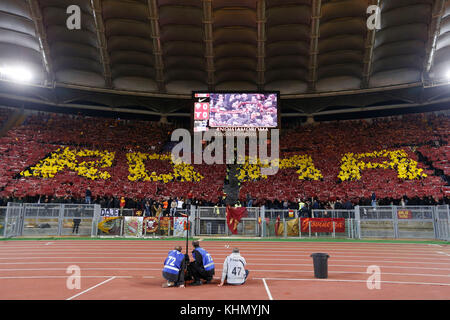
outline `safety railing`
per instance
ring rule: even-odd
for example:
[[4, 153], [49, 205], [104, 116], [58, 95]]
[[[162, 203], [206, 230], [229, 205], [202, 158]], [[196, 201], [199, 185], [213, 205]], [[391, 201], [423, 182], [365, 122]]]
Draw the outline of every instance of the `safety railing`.
[[[6, 237], [29, 236], [62, 236], [66, 235], [138, 237], [182, 236], [186, 234], [185, 225], [188, 218], [191, 223], [189, 234], [197, 236], [232, 236], [225, 207], [197, 207], [193, 206], [189, 209], [179, 209], [170, 216], [170, 212], [164, 212], [158, 217], [144, 216], [146, 212], [130, 209], [102, 209], [99, 205], [77, 204], [32, 204], [8, 203], [8, 207], [0, 207], [0, 236]], [[376, 207], [364, 206], [356, 206], [354, 210], [327, 209], [307, 211], [275, 209], [268, 210], [263, 207], [247, 207], [247, 213], [237, 225], [237, 235], [248, 237], [295, 237], [368, 238], [404, 238], [449, 240], [450, 228], [450, 214], [448, 205], [441, 206], [380, 206]]]
[[24, 203], [13, 203], [9, 202], [7, 206], [4, 221], [4, 228], [3, 237], [33, 236], [52, 236], [77, 235], [92, 236], [95, 232], [94, 223], [95, 217], [100, 215], [100, 205], [76, 204], [62, 204], [52, 203], [46, 204]]
[[[232, 234], [227, 224], [226, 207], [219, 207], [201, 207], [195, 208], [192, 212], [195, 218], [195, 230], [194, 228], [195, 235], [212, 236], [231, 236]], [[240, 222], [237, 226], [237, 235], [243, 236], [256, 237], [260, 235], [259, 221], [260, 213], [260, 208], [256, 207], [248, 207], [246, 216], [242, 218]]]
[[379, 206], [375, 207], [363, 206], [357, 206], [355, 210], [360, 228], [361, 238], [404, 238], [427, 239], [448, 239], [449, 235], [448, 229], [448, 205], [443, 206]]

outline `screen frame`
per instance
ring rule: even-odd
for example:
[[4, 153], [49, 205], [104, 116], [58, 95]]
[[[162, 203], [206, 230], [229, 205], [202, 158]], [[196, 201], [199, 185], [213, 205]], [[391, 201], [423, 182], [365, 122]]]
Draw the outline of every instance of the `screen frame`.
[[280, 91], [256, 90], [239, 90], [241, 91], [235, 90], [200, 90], [196, 91], [192, 91], [191, 102], [192, 100], [191, 107], [191, 133], [194, 129], [194, 120], [195, 102], [197, 102], [195, 96], [197, 94], [244, 94], [242, 93], [249, 94], [276, 94], [277, 98], [277, 127], [234, 127], [230, 126], [228, 127], [224, 126], [220, 127], [207, 127], [210, 129], [217, 130], [221, 128], [245, 128], [249, 131], [255, 129], [253, 130], [258, 130], [258, 128], [270, 130], [271, 129], [281, 129], [281, 106]]

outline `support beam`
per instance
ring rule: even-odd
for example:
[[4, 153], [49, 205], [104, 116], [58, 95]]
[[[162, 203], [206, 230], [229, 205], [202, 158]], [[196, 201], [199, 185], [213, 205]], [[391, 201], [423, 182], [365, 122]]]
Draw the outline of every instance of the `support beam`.
[[311, 24], [310, 34], [309, 67], [308, 88], [310, 92], [314, 92], [316, 84], [317, 79], [318, 57], [318, 43], [320, 35], [320, 28], [321, 6], [321, 0], [313, 0], [311, 8], [312, 9]]
[[212, 0], [202, 0], [203, 8], [203, 22], [204, 32], [205, 52], [207, 79], [208, 88], [210, 91], [214, 91], [215, 83], [215, 73], [214, 52], [214, 48], [213, 40], [214, 42], [213, 31], [213, 21], [212, 4]]
[[105, 31], [102, 13], [102, 5], [101, 0], [91, 0], [91, 4], [93, 16], [96, 24], [97, 41], [98, 41], [99, 48], [102, 66], [103, 66], [103, 72], [105, 80], [106, 87], [112, 88], [112, 78], [111, 74], [109, 54], [107, 48], [107, 43], [105, 35]]
[[154, 66], [156, 73], [156, 81], [158, 85], [159, 92], [163, 93], [166, 91], [165, 84], [164, 75], [164, 71], [163, 56], [162, 47], [160, 39], [159, 16], [159, 11], [158, 6], [156, 0], [148, 0], [149, 19], [151, 26], [151, 34], [153, 46], [153, 52], [155, 60], [155, 64]]
[[429, 33], [427, 45], [426, 50], [426, 60], [425, 58], [423, 73], [428, 74], [430, 71], [433, 64], [433, 60], [436, 47], [437, 40], [439, 36], [440, 32], [440, 27], [442, 18], [445, 11], [445, 0], [436, 0], [433, 4], [431, 21], [429, 29]]
[[[374, 45], [375, 41], [376, 29], [371, 30], [367, 28], [367, 33], [366, 37], [365, 48], [364, 56], [363, 77], [361, 85], [361, 88], [368, 88], [369, 86], [370, 77], [372, 69], [373, 59], [373, 53]], [[369, 0], [368, 3], [369, 6], [373, 5], [377, 5], [381, 9], [381, 4], [382, 0]]]
[[30, 9], [31, 16], [35, 26], [36, 34], [38, 38], [41, 52], [43, 65], [46, 71], [46, 81], [45, 85], [53, 85], [55, 78], [51, 61], [50, 49], [48, 44], [45, 26], [44, 26], [42, 14], [38, 1], [39, 0], [28, 0], [28, 4]]
[[[92, 110], [111, 112], [127, 113], [149, 115], [154, 115], [158, 116], [162, 114], [161, 112], [153, 112], [146, 110], [142, 110], [129, 108], [117, 107], [106, 107], [97, 105], [79, 104], [70, 104], [51, 102], [47, 101], [43, 101], [39, 99], [31, 98], [20, 95], [16, 95], [7, 93], [0, 93], [0, 98], [3, 98], [13, 100], [17, 102], [28, 103], [36, 104], [40, 106], [47, 106], [65, 108]], [[182, 113], [181, 116], [191, 116], [187, 112], [186, 114]]]
[[260, 91], [264, 90], [265, 80], [265, 49], [266, 35], [265, 31], [266, 15], [266, 11], [265, 0], [257, 0], [256, 7], [257, 32], [257, 86]]

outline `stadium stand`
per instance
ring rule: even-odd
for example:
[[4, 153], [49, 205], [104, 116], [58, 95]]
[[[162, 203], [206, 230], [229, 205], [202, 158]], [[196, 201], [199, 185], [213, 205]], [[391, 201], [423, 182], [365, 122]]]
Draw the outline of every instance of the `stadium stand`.
[[[47, 196], [54, 201], [83, 201], [86, 188], [90, 189], [96, 202], [108, 202], [107, 198], [117, 199], [124, 195], [135, 207], [145, 199], [152, 199], [160, 202], [173, 197], [193, 198], [206, 204], [214, 204], [222, 197], [226, 170], [226, 165], [195, 165], [181, 168], [180, 175], [175, 175], [173, 164], [161, 155], [167, 148], [173, 126], [160, 124], [156, 122], [123, 120], [48, 113], [35, 113], [28, 116], [23, 124], [10, 130], [5, 136], [0, 138], [0, 196], [3, 200], [34, 201]], [[256, 174], [241, 182], [240, 199], [243, 204], [248, 193], [255, 199], [254, 205], [261, 205], [267, 200], [280, 202], [287, 201], [292, 205], [302, 199], [317, 198], [322, 202], [350, 200], [355, 204], [367, 201], [373, 191], [382, 202], [399, 201], [404, 195], [410, 199], [426, 199], [430, 201], [446, 201], [445, 197], [449, 195], [448, 181], [449, 171], [448, 157], [450, 149], [447, 144], [450, 125], [449, 117], [422, 114], [391, 118], [325, 123], [282, 129], [280, 159], [288, 159], [297, 156], [309, 156], [305, 171], [311, 170], [311, 175], [305, 174], [300, 180], [299, 164], [278, 170], [278, 174], [265, 178]], [[69, 170], [65, 168], [51, 177], [33, 176], [32, 169], [42, 160], [60, 156], [66, 147], [72, 160], [64, 159], [66, 167], [77, 164]], [[343, 155], [347, 154], [362, 155], [358, 160], [367, 163], [360, 171], [360, 178], [340, 178]], [[385, 157], [401, 150], [406, 161], [418, 161], [417, 168], [409, 162], [405, 174], [413, 175], [406, 178], [399, 178], [400, 171], [399, 167], [387, 169], [372, 168], [393, 160]], [[127, 154], [140, 153], [156, 156], [142, 160], [148, 173], [148, 181], [129, 169], [139, 167], [127, 158]], [[88, 175], [92, 166], [96, 169], [96, 177]], [[384, 157], [379, 155], [380, 150], [386, 150]], [[109, 201], [113, 205], [119, 201]], [[194, 178], [187, 178], [190, 173]]]

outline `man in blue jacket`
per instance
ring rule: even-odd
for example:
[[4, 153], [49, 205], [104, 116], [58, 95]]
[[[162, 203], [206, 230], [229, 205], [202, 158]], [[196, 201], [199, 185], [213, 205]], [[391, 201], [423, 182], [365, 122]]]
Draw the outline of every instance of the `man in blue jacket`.
[[164, 265], [162, 273], [163, 277], [168, 281], [162, 285], [164, 288], [171, 287], [184, 287], [185, 280], [184, 278], [184, 274], [186, 263], [185, 255], [181, 252], [182, 250], [181, 246], [177, 246], [172, 250], [170, 251], [167, 257], [164, 262]]
[[193, 277], [195, 281], [190, 285], [197, 286], [202, 284], [201, 279], [205, 279], [205, 283], [211, 283], [212, 280], [215, 273], [215, 265], [213, 260], [211, 256], [205, 249], [201, 248], [198, 241], [193, 241], [192, 244], [194, 248], [192, 253], [194, 260], [188, 265], [188, 269], [189, 275]]

